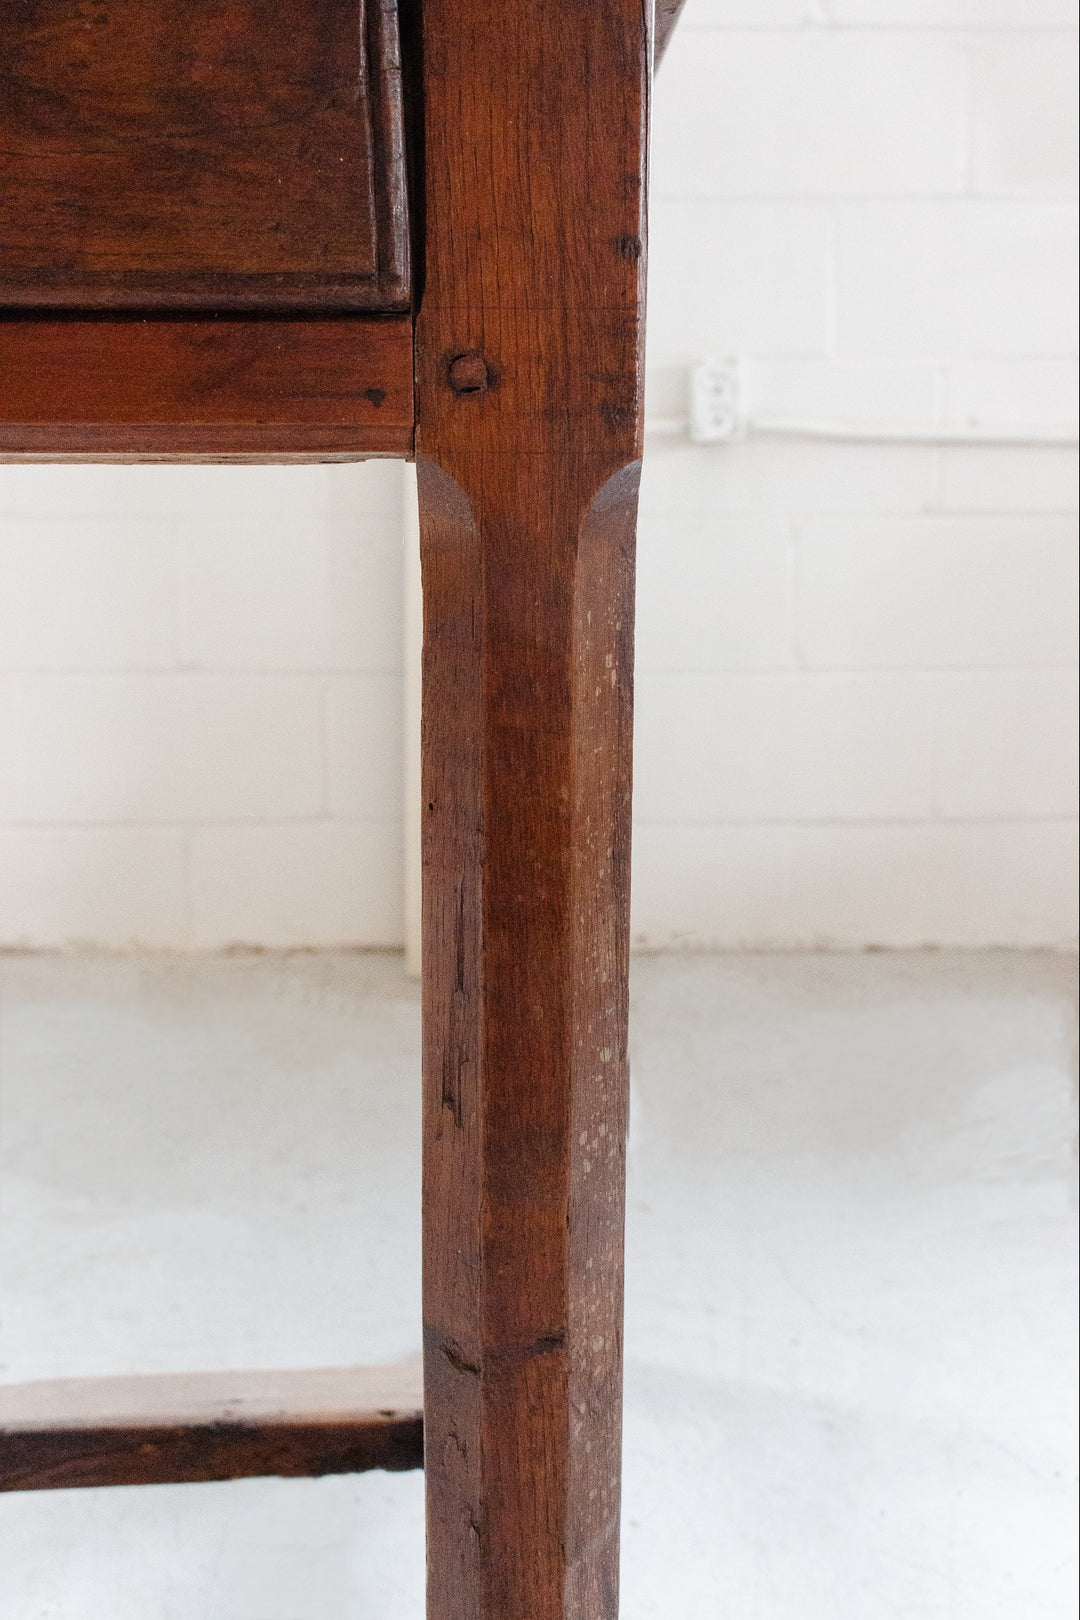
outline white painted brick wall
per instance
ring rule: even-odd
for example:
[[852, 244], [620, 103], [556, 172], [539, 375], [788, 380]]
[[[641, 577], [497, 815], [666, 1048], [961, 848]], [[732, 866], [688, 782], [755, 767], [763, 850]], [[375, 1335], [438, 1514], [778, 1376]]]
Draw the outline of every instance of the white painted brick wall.
[[1077, 215], [1075, 205], [1013, 198], [960, 197], [853, 202], [847, 199], [836, 210], [836, 349], [841, 358], [967, 359], [980, 356], [1048, 356], [1076, 350], [1077, 330], [1075, 302]]
[[[1076, 936], [1076, 453], [1070, 450], [834, 444], [753, 438], [715, 450], [652, 440], [642, 499], [634, 929], [639, 944], [866, 945], [1064, 943]], [[1047, 0], [690, 0], [657, 89], [648, 399], [655, 415], [681, 411], [685, 365], [708, 352], [741, 356], [750, 412], [911, 429], [1063, 429], [1076, 422], [1076, 4]]]
[[[1065, 944], [1076, 935], [1076, 454], [1068, 449], [832, 444], [754, 437], [714, 450], [652, 438], [641, 497], [634, 931], [639, 945]], [[355, 468], [0, 467], [0, 943], [168, 947], [401, 942], [402, 474], [391, 464]], [[655, 415], [682, 413], [686, 364], [704, 353], [739, 355], [751, 411], [914, 429], [1060, 428], [1076, 420], [1075, 0], [691, 0], [656, 89], [648, 404]]]
[[3, 467], [0, 471], [0, 921], [0, 943], [218, 947], [239, 942], [273, 945], [348, 943], [394, 945], [401, 940], [401, 470], [392, 463], [368, 463], [356, 468]]

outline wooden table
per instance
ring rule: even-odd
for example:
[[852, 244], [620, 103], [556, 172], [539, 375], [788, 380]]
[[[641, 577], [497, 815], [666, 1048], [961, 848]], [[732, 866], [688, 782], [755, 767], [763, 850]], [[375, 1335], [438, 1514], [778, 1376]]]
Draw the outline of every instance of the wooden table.
[[[652, 0], [136, 0], [6, 0], [0, 11], [0, 457], [39, 460], [293, 461], [415, 456], [420, 494], [423, 590], [424, 1396], [407, 1370], [105, 1381], [8, 1389], [0, 1399], [0, 1483], [22, 1489], [424, 1466], [428, 1488], [429, 1620], [610, 1620], [617, 1613], [634, 541], [640, 434]], [[664, 43], [682, 0], [658, 0], [656, 43]]]

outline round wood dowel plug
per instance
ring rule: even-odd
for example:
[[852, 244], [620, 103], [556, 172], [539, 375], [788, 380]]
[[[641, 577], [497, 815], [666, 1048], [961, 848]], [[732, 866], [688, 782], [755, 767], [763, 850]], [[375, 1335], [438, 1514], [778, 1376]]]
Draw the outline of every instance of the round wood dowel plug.
[[482, 354], [477, 351], [471, 351], [456, 356], [451, 361], [449, 367], [449, 378], [450, 384], [455, 393], [463, 394], [484, 392], [489, 386], [491, 378], [488, 366]]

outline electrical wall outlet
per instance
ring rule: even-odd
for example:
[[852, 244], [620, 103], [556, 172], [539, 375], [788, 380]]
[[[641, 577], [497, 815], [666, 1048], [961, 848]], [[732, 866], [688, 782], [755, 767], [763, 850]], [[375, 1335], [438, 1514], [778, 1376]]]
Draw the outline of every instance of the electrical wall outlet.
[[701, 360], [690, 369], [689, 430], [691, 440], [697, 443], [719, 443], [730, 442], [740, 437], [744, 431], [738, 359], [732, 357]]

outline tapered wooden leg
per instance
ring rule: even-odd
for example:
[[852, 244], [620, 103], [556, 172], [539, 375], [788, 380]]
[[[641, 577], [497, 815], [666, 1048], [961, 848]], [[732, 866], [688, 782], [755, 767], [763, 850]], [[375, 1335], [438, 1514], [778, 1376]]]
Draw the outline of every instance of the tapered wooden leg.
[[424, 601], [425, 1432], [429, 1545], [429, 1620], [613, 1620], [617, 1613], [630, 782], [633, 547], [639, 438], [647, 35], [643, 0], [590, 0], [590, 5], [423, 0], [422, 21], [427, 251], [417, 332], [418, 456]]
[[429, 1496], [431, 1615], [439, 1620], [597, 1620], [615, 1615], [618, 1547], [623, 1175], [626, 1104], [626, 1013], [632, 553], [635, 471], [615, 476], [583, 514], [562, 511], [560, 465], [536, 457], [515, 479], [503, 468], [508, 508], [471, 516], [460, 489], [435, 467], [421, 464], [425, 583], [425, 1174], [426, 1462]]

